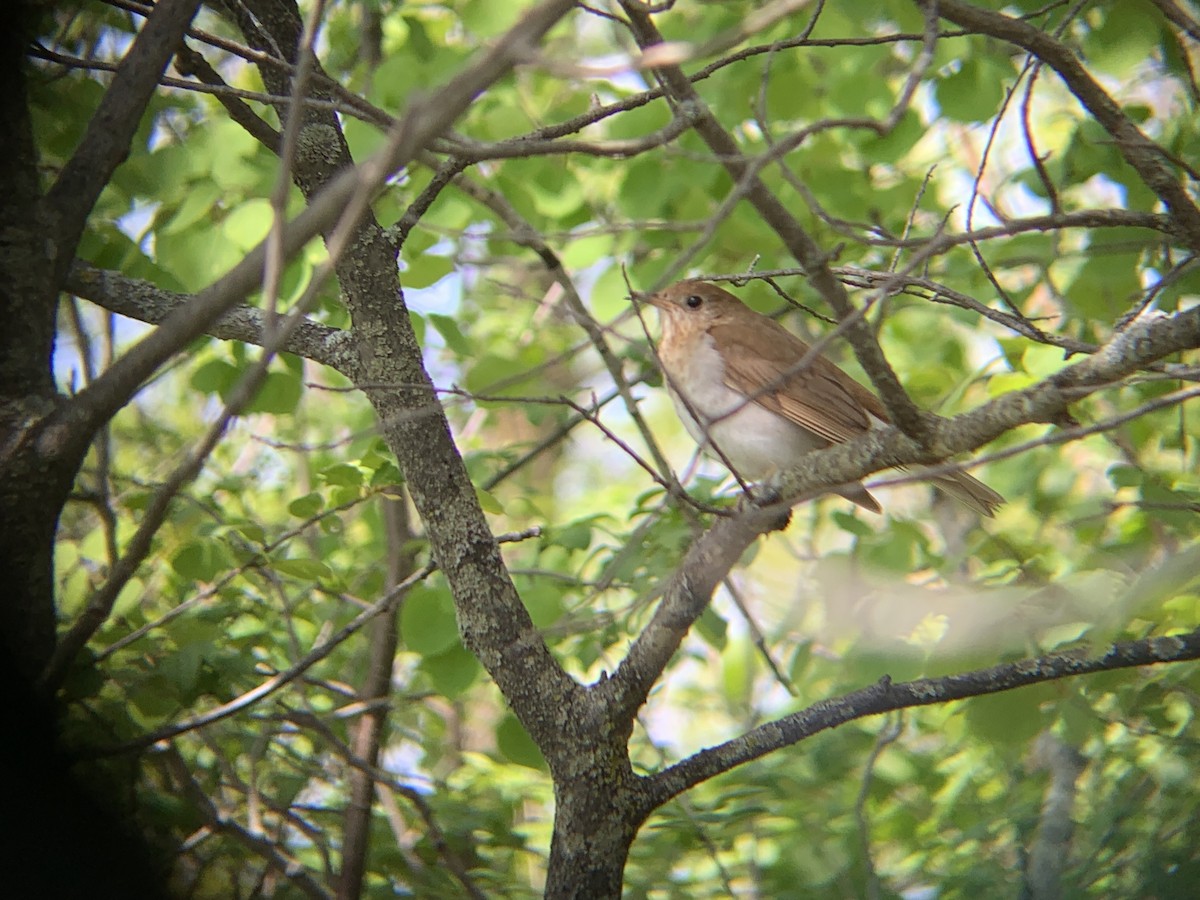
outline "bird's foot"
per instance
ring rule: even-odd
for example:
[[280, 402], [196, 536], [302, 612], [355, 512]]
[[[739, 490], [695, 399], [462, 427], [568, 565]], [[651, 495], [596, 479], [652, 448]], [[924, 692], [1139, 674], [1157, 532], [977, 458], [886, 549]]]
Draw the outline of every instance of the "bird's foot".
[[772, 523], [771, 530], [785, 530], [790, 523], [791, 513], [791, 508], [784, 505], [784, 497], [781, 489], [782, 485], [782, 479], [780, 473], [774, 473], [752, 487], [751, 499], [755, 506], [762, 508], [776, 506], [781, 507], [778, 519]]

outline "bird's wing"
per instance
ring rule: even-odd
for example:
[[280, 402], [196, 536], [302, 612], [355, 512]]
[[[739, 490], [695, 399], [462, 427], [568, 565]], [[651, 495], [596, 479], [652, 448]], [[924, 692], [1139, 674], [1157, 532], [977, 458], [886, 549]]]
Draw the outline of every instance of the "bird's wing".
[[887, 422], [886, 411], [878, 399], [832, 363], [818, 355], [800, 370], [796, 367], [808, 350], [808, 346], [772, 321], [768, 320], [777, 331], [773, 341], [756, 340], [753, 331], [734, 323], [718, 323], [709, 330], [713, 339], [724, 351], [726, 385], [753, 398], [756, 403], [784, 417], [832, 443], [844, 442], [870, 429], [870, 414]]
[[[825, 358], [818, 356], [801, 370], [795, 370], [810, 348], [772, 320], [768, 320], [778, 340], [766, 341], [752, 331], [734, 323], [721, 323], [709, 328], [713, 338], [725, 351], [725, 385], [750, 397], [761, 406], [784, 417], [832, 443], [846, 441], [870, 429], [871, 417], [890, 422], [886, 410], [879, 398]], [[930, 477], [933, 484], [980, 514], [991, 517], [1004, 499], [1001, 495], [966, 472], [959, 471]], [[841, 495], [870, 510], [880, 512], [879, 504], [859, 485], [837, 491]]]

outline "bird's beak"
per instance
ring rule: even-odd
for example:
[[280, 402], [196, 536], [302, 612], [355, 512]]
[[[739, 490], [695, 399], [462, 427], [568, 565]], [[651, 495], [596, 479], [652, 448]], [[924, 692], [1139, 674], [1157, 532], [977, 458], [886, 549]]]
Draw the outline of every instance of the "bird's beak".
[[651, 305], [659, 309], [665, 309], [669, 305], [656, 293], [645, 293], [639, 292], [634, 294], [634, 298], [637, 302]]

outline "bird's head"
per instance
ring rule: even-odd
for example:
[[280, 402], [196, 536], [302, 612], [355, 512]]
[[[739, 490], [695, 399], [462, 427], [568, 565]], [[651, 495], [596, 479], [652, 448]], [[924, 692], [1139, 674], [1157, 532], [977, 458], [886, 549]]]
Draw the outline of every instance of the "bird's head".
[[729, 324], [755, 314], [737, 298], [717, 286], [698, 280], [683, 280], [652, 294], [643, 295], [641, 299], [659, 310], [665, 339], [669, 340], [673, 334], [698, 330], [705, 331], [717, 324]]

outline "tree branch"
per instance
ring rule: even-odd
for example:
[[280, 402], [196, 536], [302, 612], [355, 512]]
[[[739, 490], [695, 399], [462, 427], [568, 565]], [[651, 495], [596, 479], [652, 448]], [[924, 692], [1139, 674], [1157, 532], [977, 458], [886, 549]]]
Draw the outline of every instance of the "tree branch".
[[[1200, 212], [1177, 176], [1165, 163], [1163, 150], [1144, 133], [1086, 70], [1076, 55], [1058, 40], [1022, 20], [975, 7], [960, 0], [936, 0], [937, 14], [973, 32], [1001, 39], [1020, 47], [1053, 68], [1080, 102], [1114, 139], [1114, 143], [1126, 161], [1146, 184], [1165, 204], [1179, 229], [1179, 235], [1194, 251], [1200, 251]], [[916, 0], [918, 6], [927, 6], [930, 0]]]
[[688, 110], [682, 109], [662, 128], [636, 138], [595, 141], [572, 140], [563, 138], [551, 139], [538, 139], [530, 135], [499, 142], [482, 142], [459, 136], [441, 141], [433, 148], [435, 152], [445, 152], [460, 160], [474, 164], [482, 161], [511, 158], [529, 158], [542, 155], [554, 155], [565, 156], [572, 153], [600, 157], [627, 159], [672, 142], [691, 126]]
[[46, 203], [55, 221], [55, 272], [60, 279], [73, 258], [87, 220], [100, 194], [128, 153], [130, 144], [148, 103], [200, 4], [200, 0], [160, 0], [132, 43], [91, 120], [80, 144], [47, 194]]
[[90, 596], [82, 612], [60, 640], [40, 679], [39, 687], [48, 692], [58, 687], [74, 657], [111, 613], [119, 593], [133, 576], [151, 550], [154, 536], [165, 521], [176, 494], [198, 474], [208, 456], [221, 440], [228, 425], [248, 404], [267, 375], [269, 365], [278, 347], [301, 322], [311, 300], [315, 298], [316, 277], [305, 295], [275, 329], [269, 329], [270, 336], [260, 355], [235, 384], [216, 419], [182, 461], [155, 490], [121, 556], [110, 568], [106, 580]]
[[[360, 165], [338, 173], [282, 231], [282, 257], [293, 257], [307, 242], [350, 214], [356, 217], [389, 177], [453, 123], [481, 92], [523, 58], [532, 43], [572, 7], [571, 0], [545, 0], [475, 61], [427, 99], [414, 100], [389, 134], [385, 147]], [[40, 450], [52, 458], [74, 449], [77, 441], [88, 442], [94, 430], [125, 404], [156, 369], [193, 339], [205, 333], [213, 322], [259, 286], [267, 257], [267, 241], [260, 243], [226, 274], [164, 320], [161, 326], [136, 344], [99, 379], [55, 412], [43, 433]], [[63, 444], [64, 430], [71, 440]]]
[[[874, 431], [855, 440], [806, 454], [801, 464], [783, 474], [778, 485], [779, 496], [794, 502], [841, 485], [854, 483], [876, 470], [942, 460], [974, 450], [1019, 425], [1057, 420], [1070, 404], [1169, 354], [1200, 347], [1200, 306], [1170, 317], [1156, 317], [1135, 322], [1091, 356], [1026, 389], [1005, 394], [974, 410], [950, 420], [933, 419], [929, 451], [893, 427]], [[746, 503], [740, 515], [720, 520], [694, 542], [668, 583], [661, 604], [612, 677], [601, 686], [605, 697], [622, 715], [634, 716], [687, 632], [707, 604], [715, 587], [758, 535], [783, 526], [778, 516], [787, 503]]]
[[1141, 320], [1117, 334], [1093, 355], [1025, 389], [1004, 394], [974, 410], [946, 421], [930, 416], [933, 422], [927, 450], [893, 428], [882, 429], [858, 439], [805, 455], [805, 464], [784, 474], [778, 489], [783, 497], [809, 494], [829, 485], [853, 482], [875, 470], [922, 463], [933, 463], [975, 450], [1021, 424], [1058, 422], [1071, 404], [1173, 353], [1200, 348], [1200, 306], [1184, 312]]
[[1159, 9], [1165, 17], [1189, 35], [1193, 41], [1200, 43], [1200, 22], [1190, 16], [1175, 3], [1171, 0], [1151, 0]]
[[[522, 216], [504, 196], [463, 173], [454, 178], [455, 185], [490, 210], [513, 231], [515, 242], [534, 251], [557, 283], [562, 287], [567, 308], [576, 322], [586, 334], [608, 371], [657, 467], [657, 473], [651, 472], [675, 496], [685, 493], [675, 480], [670, 467], [632, 396], [619, 359], [612, 350], [603, 329], [586, 308], [572, 280], [563, 267], [559, 257], [532, 225]], [[688, 121], [687, 115], [679, 115], [676, 121]]]
[[168, 746], [163, 752], [162, 760], [164, 767], [181, 792], [193, 805], [216, 832], [230, 835], [252, 853], [264, 859], [270, 867], [285, 877], [303, 894], [315, 900], [329, 900], [331, 895], [319, 884], [302, 864], [284, 852], [281, 843], [273, 842], [264, 835], [242, 825], [231, 816], [221, 811], [201, 786], [195, 781], [186, 762], [174, 746]]
[[[392, 691], [393, 668], [399, 636], [398, 618], [394, 612], [373, 621], [368, 630], [369, 657], [366, 676], [357, 696], [368, 708], [356, 724], [352, 733], [350, 754], [373, 769], [377, 766], [384, 741]], [[371, 841], [372, 808], [376, 793], [373, 773], [357, 767], [349, 775], [350, 795], [344, 815], [341, 867], [337, 887], [337, 896], [342, 900], [356, 900], [361, 896]], [[393, 495], [379, 497], [386, 529], [387, 555], [386, 589], [392, 590], [414, 571], [416, 564], [412, 529], [403, 490]]]
[[151, 732], [118, 745], [96, 749], [92, 755], [101, 757], [141, 750], [154, 744], [224, 719], [260, 701], [301, 676], [315, 664], [326, 657], [338, 646], [377, 616], [394, 612], [401, 599], [411, 586], [426, 578], [436, 567], [426, 564], [384, 595], [380, 600], [365, 609], [323, 642], [318, 644], [286, 670], [278, 673], [238, 697], [205, 712], [161, 727]]
[[1067, 651], [944, 677], [923, 679], [897, 684], [885, 676], [877, 684], [834, 699], [819, 702], [806, 709], [761, 726], [737, 738], [703, 751], [646, 779], [656, 806], [709, 778], [818, 733], [861, 718], [895, 710], [943, 703], [1007, 690], [1068, 677], [1200, 658], [1200, 629], [1182, 635], [1160, 636], [1114, 644], [1101, 656], [1088, 656], [1085, 652]]
[[[460, 857], [463, 848], [452, 848], [425, 795], [402, 781], [393, 773], [381, 768], [377, 764], [358, 755], [354, 748], [346, 745], [320, 717], [311, 713], [292, 712], [288, 717], [297, 726], [317, 733], [333, 752], [356, 772], [366, 777], [377, 790], [398, 793], [415, 808], [426, 829], [426, 835], [441, 861], [473, 900], [488, 900], [472, 877], [468, 867]], [[467, 853], [473, 849], [468, 844]]]
[[740, 515], [720, 519], [694, 541], [669, 581], [662, 599], [651, 620], [638, 636], [612, 677], [598, 685], [601, 694], [610, 704], [618, 721], [634, 717], [691, 626], [707, 605], [714, 591], [746, 549], [760, 534], [786, 526], [787, 518], [781, 519], [779, 511], [746, 504]]
[[272, 153], [279, 153], [281, 134], [251, 109], [243, 99], [224, 90], [229, 87], [224, 80], [208, 62], [202, 54], [183, 43], [176, 54], [175, 66], [181, 75], [194, 77], [208, 86], [220, 89], [214, 96], [225, 109], [231, 118]]
[[[64, 289], [112, 312], [153, 325], [164, 323], [170, 315], [193, 301], [194, 295], [175, 293], [143, 280], [128, 277], [114, 270], [99, 269], [77, 259], [66, 274]], [[277, 349], [326, 365], [354, 381], [359, 365], [353, 344], [351, 332], [306, 320]], [[264, 347], [264, 313], [256, 307], [240, 305], [228, 310], [204, 332], [217, 339], [237, 341]]]

